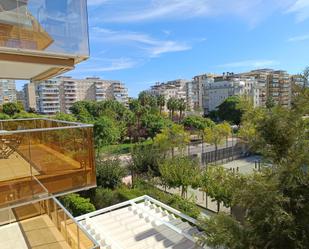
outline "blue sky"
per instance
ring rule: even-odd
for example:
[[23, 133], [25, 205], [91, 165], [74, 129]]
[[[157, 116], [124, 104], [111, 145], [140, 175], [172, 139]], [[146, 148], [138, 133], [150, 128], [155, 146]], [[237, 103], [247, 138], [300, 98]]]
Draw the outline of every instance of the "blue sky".
[[89, 28], [91, 58], [77, 66], [75, 70], [67, 74], [75, 77], [98, 76], [104, 79], [113, 79], [123, 81], [129, 89], [130, 96], [136, 96], [139, 91], [146, 89], [155, 82], [183, 78], [190, 79], [195, 75], [207, 72], [221, 73], [225, 71], [239, 72], [257, 68], [277, 68], [284, 69], [292, 73], [298, 73], [309, 64], [309, 0], [88, 0]]

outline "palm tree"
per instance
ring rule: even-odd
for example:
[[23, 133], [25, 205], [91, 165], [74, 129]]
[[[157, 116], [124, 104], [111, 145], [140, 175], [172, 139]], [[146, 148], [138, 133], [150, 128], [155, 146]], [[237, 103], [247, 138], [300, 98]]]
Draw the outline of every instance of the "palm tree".
[[160, 115], [162, 112], [162, 110], [165, 105], [165, 96], [163, 95], [159, 95], [157, 98], [157, 106], [158, 104], [160, 111]]
[[182, 119], [183, 113], [186, 109], [186, 104], [184, 99], [180, 99], [178, 102], [178, 109], [180, 113], [180, 120]]
[[173, 113], [172, 109], [173, 111], [173, 102], [174, 102], [173, 98], [169, 98], [167, 102], [167, 108], [169, 111], [169, 116], [172, 120]]

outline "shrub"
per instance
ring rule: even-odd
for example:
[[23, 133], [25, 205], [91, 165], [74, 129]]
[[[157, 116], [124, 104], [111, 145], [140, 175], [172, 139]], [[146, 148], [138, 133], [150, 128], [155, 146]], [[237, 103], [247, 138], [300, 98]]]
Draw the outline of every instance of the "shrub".
[[95, 194], [93, 198], [93, 202], [97, 210], [98, 209], [99, 209], [107, 207], [118, 203], [122, 201], [119, 197], [118, 191], [113, 191], [113, 190], [99, 187], [95, 189]]
[[0, 120], [5, 120], [10, 119], [10, 116], [6, 114], [2, 113], [0, 113]]
[[109, 188], [113, 189], [117, 187], [121, 184], [122, 179], [125, 175], [125, 170], [120, 164], [120, 160], [116, 159], [109, 159], [105, 160], [98, 160], [97, 163], [96, 167], [97, 173], [97, 185], [102, 187], [105, 188]]
[[81, 195], [77, 194], [70, 194], [60, 198], [61, 203], [65, 206], [68, 211], [74, 216], [79, 216], [90, 212], [95, 211], [95, 206], [91, 203], [89, 198], [84, 198], [79, 196]]

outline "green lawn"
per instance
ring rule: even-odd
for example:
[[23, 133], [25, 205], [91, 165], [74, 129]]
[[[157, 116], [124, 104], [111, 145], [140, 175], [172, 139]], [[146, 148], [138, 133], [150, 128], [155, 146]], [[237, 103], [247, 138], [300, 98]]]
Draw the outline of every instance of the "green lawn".
[[[123, 143], [125, 144], [121, 144], [113, 145], [103, 146], [100, 151], [102, 154], [117, 155], [129, 153], [131, 148], [135, 145], [137, 144], [135, 143]], [[143, 145], [148, 145], [153, 143], [152, 140], [146, 140], [146, 141], [139, 143]]]

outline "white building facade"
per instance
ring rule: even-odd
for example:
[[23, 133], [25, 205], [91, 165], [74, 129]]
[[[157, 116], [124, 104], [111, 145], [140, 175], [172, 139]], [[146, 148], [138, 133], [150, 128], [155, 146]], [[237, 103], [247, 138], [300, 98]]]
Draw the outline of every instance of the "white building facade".
[[128, 91], [124, 84], [118, 81], [108, 80], [103, 80], [99, 78], [74, 79], [70, 77], [58, 77], [50, 80], [37, 82], [32, 82], [24, 86], [26, 109], [34, 108], [38, 112], [44, 114], [54, 114], [58, 112], [70, 113], [70, 109], [75, 102], [85, 100], [101, 101], [114, 99], [126, 105], [128, 104]]

